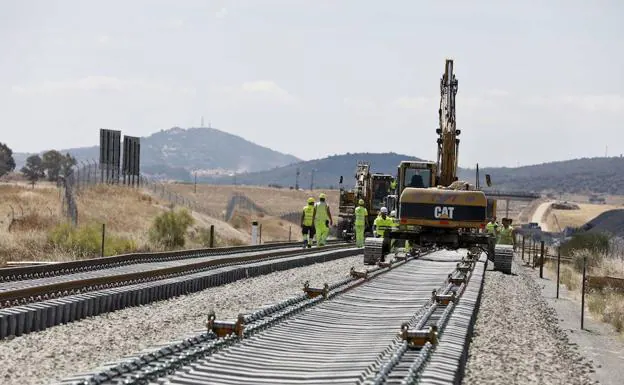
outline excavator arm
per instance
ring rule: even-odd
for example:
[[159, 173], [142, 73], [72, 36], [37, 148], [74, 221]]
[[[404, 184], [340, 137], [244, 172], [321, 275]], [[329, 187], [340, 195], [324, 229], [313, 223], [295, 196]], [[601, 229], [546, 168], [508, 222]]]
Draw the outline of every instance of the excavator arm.
[[437, 185], [448, 186], [456, 180], [458, 163], [459, 135], [461, 131], [456, 129], [456, 122], [455, 99], [458, 88], [458, 82], [453, 72], [453, 59], [446, 59], [445, 71], [441, 79], [440, 84], [441, 97], [439, 111], [439, 128], [435, 131], [439, 136], [437, 143], [438, 147], [437, 156], [437, 169], [439, 173], [437, 180]]

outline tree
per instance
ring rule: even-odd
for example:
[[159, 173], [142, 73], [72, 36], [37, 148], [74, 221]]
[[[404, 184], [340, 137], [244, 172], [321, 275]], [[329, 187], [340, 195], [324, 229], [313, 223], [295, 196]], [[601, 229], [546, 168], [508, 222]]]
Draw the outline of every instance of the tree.
[[38, 155], [32, 155], [26, 159], [26, 165], [20, 170], [27, 178], [32, 184], [33, 188], [36, 182], [41, 178], [45, 177], [45, 173], [42, 160]]
[[77, 160], [68, 153], [66, 153], [61, 163], [61, 172], [63, 176], [68, 176], [68, 174], [71, 173], [71, 168], [77, 164]]
[[16, 166], [13, 156], [12, 150], [4, 143], [0, 143], [0, 177], [14, 170]]
[[61, 171], [62, 165], [65, 158], [61, 153], [55, 150], [49, 150], [42, 155], [42, 165], [47, 175], [47, 179], [50, 181], [56, 181], [58, 178]]

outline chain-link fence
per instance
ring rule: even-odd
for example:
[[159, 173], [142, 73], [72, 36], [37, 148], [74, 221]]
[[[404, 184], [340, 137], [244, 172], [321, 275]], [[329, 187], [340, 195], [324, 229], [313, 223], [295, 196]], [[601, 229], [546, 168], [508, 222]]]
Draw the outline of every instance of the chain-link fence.
[[194, 198], [174, 191], [168, 183], [144, 176], [138, 178], [120, 175], [114, 179], [112, 170], [105, 165], [101, 168], [98, 162], [81, 161], [79, 166], [74, 168], [66, 177], [60, 177], [59, 182], [64, 191], [62, 195], [63, 210], [74, 225], [77, 224], [78, 211], [76, 197], [84, 189], [94, 185], [101, 184], [117, 185], [130, 187], [139, 187], [149, 190], [157, 197], [175, 205], [185, 207], [192, 211], [198, 212], [224, 221], [230, 221], [235, 213], [239, 211], [277, 217], [298, 224], [300, 216], [300, 212], [285, 211], [281, 212], [268, 211], [241, 192], [234, 192], [223, 209], [219, 210], [202, 203]]

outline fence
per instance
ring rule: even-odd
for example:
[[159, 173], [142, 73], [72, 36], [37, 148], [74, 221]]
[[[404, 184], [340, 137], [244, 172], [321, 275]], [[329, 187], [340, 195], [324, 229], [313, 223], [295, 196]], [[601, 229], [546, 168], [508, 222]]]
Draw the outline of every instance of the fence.
[[61, 177], [59, 182], [64, 191], [62, 195], [63, 210], [75, 226], [77, 222], [78, 212], [76, 197], [84, 189], [94, 185], [101, 184], [134, 186], [141, 187], [150, 191], [156, 196], [175, 205], [185, 207], [192, 211], [198, 212], [225, 221], [230, 221], [237, 211], [252, 212], [258, 214], [273, 216], [286, 220], [299, 225], [300, 212], [287, 211], [283, 212], [270, 212], [265, 209], [242, 193], [234, 192], [223, 210], [216, 210], [191, 197], [173, 191], [167, 183], [141, 175], [136, 181], [128, 179], [124, 185], [124, 179], [115, 180], [105, 176], [113, 174], [105, 167], [101, 169], [98, 162], [82, 161], [80, 166], [75, 168], [65, 178]]

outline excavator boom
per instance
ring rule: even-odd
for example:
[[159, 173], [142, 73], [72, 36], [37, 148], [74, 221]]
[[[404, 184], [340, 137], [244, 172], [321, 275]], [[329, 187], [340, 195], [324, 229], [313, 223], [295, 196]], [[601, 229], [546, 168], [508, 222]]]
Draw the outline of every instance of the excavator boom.
[[437, 168], [439, 171], [439, 178], [437, 185], [448, 186], [456, 180], [457, 172], [458, 160], [459, 132], [456, 128], [456, 121], [455, 100], [458, 88], [458, 82], [453, 72], [453, 60], [447, 59], [445, 65], [445, 71], [440, 82], [440, 88], [441, 94], [439, 112], [439, 127], [437, 131], [439, 137], [437, 141], [438, 146], [437, 157]]

